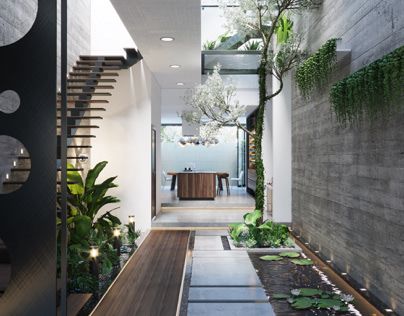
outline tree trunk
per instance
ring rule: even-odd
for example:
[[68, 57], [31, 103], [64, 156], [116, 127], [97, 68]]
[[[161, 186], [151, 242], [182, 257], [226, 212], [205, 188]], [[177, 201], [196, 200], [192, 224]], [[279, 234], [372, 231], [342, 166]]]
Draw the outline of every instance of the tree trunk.
[[256, 160], [255, 162], [257, 179], [256, 180], [255, 203], [255, 208], [262, 211], [264, 210], [265, 196], [265, 185], [264, 166], [262, 156], [262, 143], [263, 131], [266, 96], [267, 65], [267, 61], [268, 55], [267, 49], [264, 48], [261, 59], [259, 70], [259, 103], [257, 113], [255, 130], [256, 134], [254, 139], [256, 152], [255, 155]]

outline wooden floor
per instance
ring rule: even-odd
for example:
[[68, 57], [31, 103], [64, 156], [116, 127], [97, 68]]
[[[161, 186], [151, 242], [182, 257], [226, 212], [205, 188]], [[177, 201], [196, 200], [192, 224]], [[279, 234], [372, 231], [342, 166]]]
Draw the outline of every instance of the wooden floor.
[[151, 231], [149, 235], [141, 245], [95, 310], [92, 315], [97, 316], [104, 316], [108, 315], [121, 316], [130, 316], [134, 315], [141, 316], [172, 316], [176, 315], [177, 307], [183, 275], [184, 264], [187, 250], [188, 243], [189, 231]]

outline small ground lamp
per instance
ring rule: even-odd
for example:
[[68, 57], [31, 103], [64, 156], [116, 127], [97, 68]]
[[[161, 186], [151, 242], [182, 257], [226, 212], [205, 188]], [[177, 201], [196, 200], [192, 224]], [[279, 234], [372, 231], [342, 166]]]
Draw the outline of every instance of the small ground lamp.
[[113, 244], [113, 248], [116, 249], [118, 257], [119, 255], [120, 257], [120, 249], [122, 245], [120, 237], [121, 233], [121, 231], [119, 227], [115, 227], [113, 231], [114, 240]]
[[129, 222], [129, 226], [130, 224], [133, 230], [134, 232], [135, 230], [135, 215], [129, 215], [128, 218]]
[[97, 246], [91, 246], [90, 249], [90, 271], [93, 276], [98, 280], [99, 276], [99, 263], [98, 259], [99, 253], [99, 247]]

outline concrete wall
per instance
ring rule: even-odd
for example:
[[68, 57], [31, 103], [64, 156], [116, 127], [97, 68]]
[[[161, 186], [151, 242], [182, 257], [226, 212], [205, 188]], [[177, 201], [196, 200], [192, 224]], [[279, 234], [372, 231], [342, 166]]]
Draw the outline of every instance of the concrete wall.
[[[159, 98], [160, 88], [146, 64], [142, 61], [129, 69], [119, 71], [119, 75], [112, 97], [108, 98], [111, 105], [103, 115], [104, 119], [99, 123], [100, 129], [94, 131], [95, 138], [93, 142], [92, 157], [93, 162], [108, 161], [108, 165], [103, 172], [102, 179], [112, 176], [118, 176], [116, 183], [120, 186], [110, 191], [120, 199], [120, 209], [114, 212], [123, 222], [127, 223], [128, 215], [135, 214], [137, 227], [143, 230], [150, 228], [151, 224], [151, 125], [156, 124], [157, 114], [153, 120], [154, 109], [159, 109]], [[160, 180], [159, 175], [157, 181], [157, 187]], [[106, 206], [105, 211], [111, 209]], [[161, 171], [157, 170], [158, 175]]]
[[[11, 43], [27, 34], [35, 21], [38, 5], [36, 0], [2, 0], [0, 3], [0, 46], [11, 44]], [[91, 12], [91, 0], [73, 0], [68, 2], [68, 69], [72, 67], [80, 54], [88, 54], [90, 50]], [[60, 31], [60, 12], [58, 12], [58, 36]], [[58, 54], [58, 71], [60, 67], [60, 51]], [[60, 11], [60, 1], [58, 1], [58, 11]], [[59, 75], [58, 76], [58, 82], [60, 82]], [[60, 48], [60, 42], [58, 48]]]
[[[344, 271], [400, 314], [404, 314], [404, 272], [402, 260], [404, 256], [404, 138], [403, 130], [404, 110], [388, 119], [381, 119], [372, 124], [365, 122], [361, 126], [345, 128], [338, 126], [331, 112], [327, 87], [322, 93], [317, 93], [308, 101], [303, 100], [295, 91], [292, 116], [293, 172], [293, 225], [312, 246], [331, 259], [338, 268]], [[310, 51], [316, 51], [328, 38], [341, 37], [344, 45], [352, 48], [351, 61], [344, 65], [339, 65], [332, 79], [333, 83], [404, 44], [404, 2], [400, 0], [363, 0], [357, 1], [325, 0], [320, 9], [303, 15], [296, 25], [305, 35]]]

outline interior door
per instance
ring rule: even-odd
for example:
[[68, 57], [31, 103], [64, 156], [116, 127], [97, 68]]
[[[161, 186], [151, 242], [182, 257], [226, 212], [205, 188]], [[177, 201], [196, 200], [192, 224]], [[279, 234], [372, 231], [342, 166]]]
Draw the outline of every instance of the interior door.
[[151, 189], [151, 201], [152, 199], [151, 208], [151, 218], [154, 218], [156, 215], [157, 202], [156, 201], [156, 192], [157, 188], [156, 179], [156, 144], [156, 131], [153, 127], [152, 129], [151, 138]]

